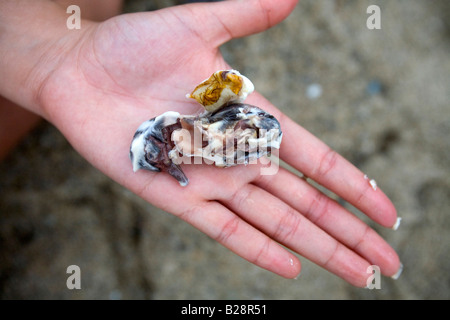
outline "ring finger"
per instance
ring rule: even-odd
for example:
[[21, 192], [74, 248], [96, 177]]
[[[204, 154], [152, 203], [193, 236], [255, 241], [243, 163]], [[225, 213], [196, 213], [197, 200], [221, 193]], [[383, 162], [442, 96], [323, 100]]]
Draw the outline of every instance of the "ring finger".
[[285, 169], [280, 168], [279, 172], [275, 175], [269, 176], [260, 175], [255, 184], [282, 200], [291, 207], [299, 212], [310, 221], [338, 241], [364, 258], [372, 264], [379, 266], [383, 274], [390, 276], [396, 273], [400, 266], [400, 262], [398, 257], [394, 250], [372, 229], [366, 224], [339, 204], [315, 188], [309, 183], [303, 179], [301, 179]]

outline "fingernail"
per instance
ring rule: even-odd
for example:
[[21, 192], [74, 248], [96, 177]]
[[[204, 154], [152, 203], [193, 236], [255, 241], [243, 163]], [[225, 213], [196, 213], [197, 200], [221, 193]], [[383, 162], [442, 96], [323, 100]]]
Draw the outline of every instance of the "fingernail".
[[401, 217], [397, 217], [396, 223], [392, 226], [392, 230], [395, 230], [393, 231], [397, 230], [400, 225], [402, 219]]
[[392, 279], [397, 280], [400, 276], [402, 273], [403, 269], [403, 265], [404, 264], [400, 263], [400, 266], [397, 272], [392, 276], [391, 277]]
[[[289, 261], [290, 266], [293, 267], [294, 267], [296, 263], [295, 262], [293, 258], [290, 258]], [[296, 276], [293, 278], [291, 279], [296, 280], [299, 278], [300, 274], [301, 273], [298, 273], [297, 276]]]

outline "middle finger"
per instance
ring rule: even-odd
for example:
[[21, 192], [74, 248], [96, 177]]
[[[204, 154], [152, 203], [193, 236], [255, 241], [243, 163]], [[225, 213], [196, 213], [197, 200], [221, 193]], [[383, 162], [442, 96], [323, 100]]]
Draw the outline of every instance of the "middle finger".
[[243, 219], [250, 223], [270, 237], [331, 272], [343, 278], [354, 285], [364, 287], [368, 276], [366, 272], [370, 263], [329, 235], [280, 199], [255, 185], [248, 184], [231, 196], [221, 200], [223, 204], [235, 212]]

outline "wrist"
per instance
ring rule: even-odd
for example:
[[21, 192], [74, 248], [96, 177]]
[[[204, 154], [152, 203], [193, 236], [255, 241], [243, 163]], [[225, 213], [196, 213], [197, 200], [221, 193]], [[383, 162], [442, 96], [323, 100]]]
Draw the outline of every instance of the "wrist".
[[67, 53], [75, 47], [84, 32], [83, 30], [68, 30], [66, 22], [69, 16], [62, 7], [50, 1], [43, 0], [29, 1], [17, 0], [13, 1], [0, 1], [0, 29], [2, 33], [0, 40], [0, 72], [2, 79], [9, 79], [0, 83], [0, 94], [19, 105], [48, 119], [41, 96], [41, 92], [47, 80], [62, 62]]

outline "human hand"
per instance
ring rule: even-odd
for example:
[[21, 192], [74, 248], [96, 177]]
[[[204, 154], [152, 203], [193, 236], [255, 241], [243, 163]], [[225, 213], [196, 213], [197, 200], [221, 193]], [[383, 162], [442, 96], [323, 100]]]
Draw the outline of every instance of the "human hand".
[[[295, 1], [266, 1], [235, 1], [179, 6], [153, 12], [130, 14], [116, 17], [100, 24], [85, 22], [76, 35], [66, 34], [64, 40], [65, 44], [56, 65], [41, 84], [37, 98], [41, 106], [40, 113], [57, 127], [83, 156], [100, 170], [149, 202], [183, 219], [242, 257], [261, 267], [288, 278], [296, 277], [300, 271], [300, 261], [280, 244], [303, 256], [357, 286], [366, 286], [368, 265], [378, 265], [383, 274], [390, 276], [397, 272], [400, 262], [394, 250], [372, 229], [336, 202], [305, 181], [281, 167], [276, 175], [261, 175], [259, 165], [239, 166], [223, 169], [205, 165], [183, 166], [183, 170], [190, 179], [189, 186], [184, 188], [168, 174], [140, 171], [134, 174], [128, 155], [131, 139], [137, 127], [144, 121], [169, 110], [187, 114], [199, 112], [199, 104], [187, 100], [184, 95], [198, 83], [215, 71], [230, 68], [219, 53], [218, 46], [232, 39], [262, 31], [283, 20], [295, 6]], [[352, 204], [381, 225], [391, 227], [396, 221], [396, 212], [391, 202], [379, 189], [374, 192], [362, 173], [315, 137], [288, 118], [260, 95], [254, 92], [246, 101], [271, 113], [280, 121], [283, 132], [283, 141], [280, 151], [281, 159]]]

